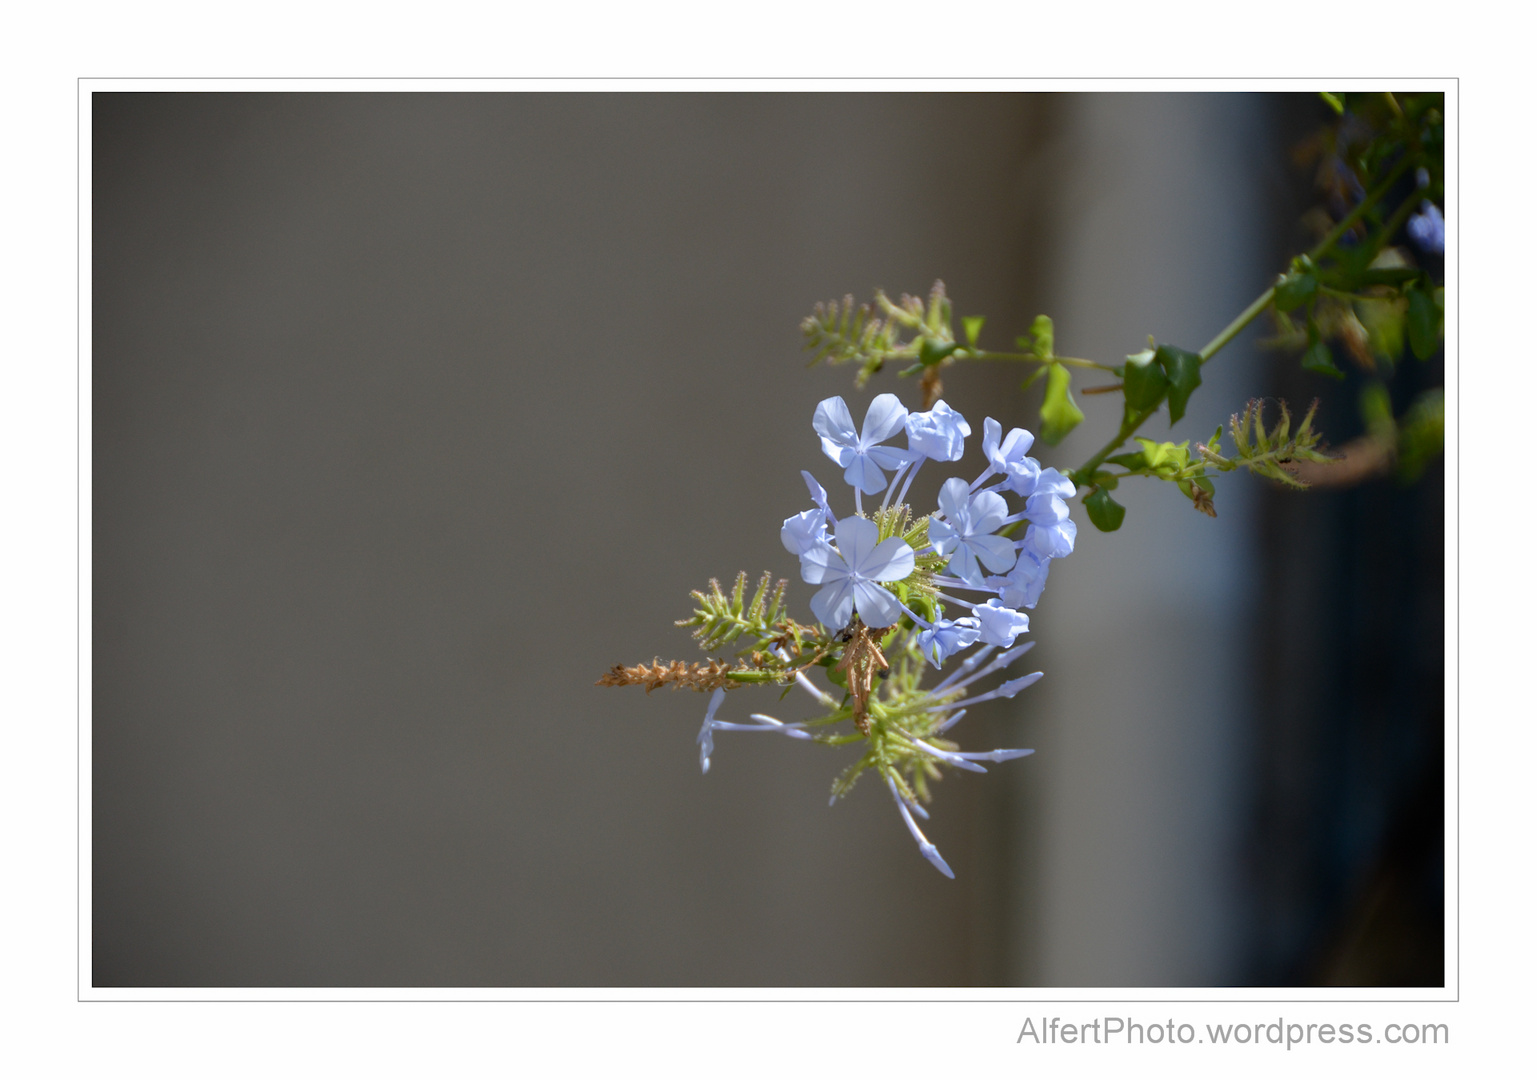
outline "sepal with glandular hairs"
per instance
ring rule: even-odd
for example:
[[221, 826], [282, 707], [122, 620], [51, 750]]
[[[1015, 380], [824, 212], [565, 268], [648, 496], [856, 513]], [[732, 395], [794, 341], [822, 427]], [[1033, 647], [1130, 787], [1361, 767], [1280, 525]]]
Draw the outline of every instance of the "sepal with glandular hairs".
[[1207, 464], [1223, 472], [1244, 468], [1290, 487], [1301, 489], [1310, 486], [1286, 470], [1285, 466], [1295, 461], [1326, 463], [1335, 460], [1319, 450], [1322, 437], [1311, 429], [1318, 405], [1315, 400], [1294, 434], [1290, 431], [1291, 419], [1286, 402], [1280, 402], [1281, 418], [1273, 428], [1267, 428], [1263, 416], [1263, 401], [1250, 400], [1241, 416], [1235, 413], [1230, 420], [1230, 429], [1236, 448], [1236, 458], [1230, 459], [1220, 453], [1221, 427], [1217, 430], [1210, 444], [1196, 444], [1196, 450]]

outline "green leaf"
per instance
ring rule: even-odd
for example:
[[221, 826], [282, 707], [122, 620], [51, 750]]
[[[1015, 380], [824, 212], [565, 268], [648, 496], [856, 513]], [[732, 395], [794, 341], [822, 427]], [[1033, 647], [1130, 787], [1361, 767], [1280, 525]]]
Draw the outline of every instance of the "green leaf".
[[1316, 324], [1310, 318], [1307, 331], [1309, 344], [1302, 358], [1302, 368], [1337, 379], [1344, 379], [1344, 373], [1334, 364], [1331, 353], [1326, 343], [1322, 341]]
[[1296, 309], [1313, 297], [1316, 293], [1318, 282], [1313, 273], [1306, 271], [1294, 271], [1282, 277], [1275, 287], [1274, 305], [1278, 311], [1286, 312]]
[[1191, 393], [1201, 385], [1201, 359], [1199, 355], [1173, 346], [1160, 345], [1156, 352], [1156, 359], [1165, 371], [1169, 382], [1168, 403], [1171, 426], [1183, 417]]
[[1320, 91], [1318, 96], [1338, 115], [1343, 115], [1344, 111], [1344, 106], [1340, 96], [1333, 93]]
[[1043, 426], [1040, 434], [1043, 441], [1054, 446], [1084, 419], [1084, 415], [1074, 401], [1070, 392], [1070, 374], [1067, 368], [1060, 364], [1051, 364], [1048, 371], [1047, 386], [1041, 409]]
[[1147, 412], [1157, 407], [1169, 387], [1169, 381], [1161, 367], [1154, 360], [1155, 354], [1153, 350], [1148, 350], [1127, 358], [1123, 379], [1124, 385], [1123, 390], [1126, 403], [1129, 409], [1139, 412]]
[[1047, 315], [1038, 315], [1032, 323], [1030, 333], [1034, 336], [1032, 350], [1036, 356], [1045, 359], [1054, 356], [1054, 330], [1053, 321]]
[[1125, 515], [1125, 507], [1113, 500], [1105, 489], [1100, 488], [1085, 498], [1084, 504], [1092, 524], [1102, 532], [1111, 532], [1117, 530], [1123, 522]]
[[1427, 360], [1434, 356], [1440, 344], [1440, 316], [1432, 297], [1421, 288], [1407, 290], [1408, 303], [1407, 322], [1408, 337], [1412, 353], [1420, 360]]
[[963, 317], [962, 321], [967, 342], [972, 347], [976, 346], [985, 318], [980, 316]]
[[1144, 454], [1139, 450], [1138, 452], [1114, 455], [1105, 460], [1109, 463], [1119, 465], [1129, 470], [1135, 471], [1140, 469], [1147, 468], [1149, 464]]

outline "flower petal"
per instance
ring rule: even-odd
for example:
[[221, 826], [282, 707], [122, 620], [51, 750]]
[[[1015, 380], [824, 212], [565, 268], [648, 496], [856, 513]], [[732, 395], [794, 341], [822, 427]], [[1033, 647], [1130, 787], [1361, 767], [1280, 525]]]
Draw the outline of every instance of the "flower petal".
[[981, 562], [991, 571], [996, 574], [1010, 570], [1016, 563], [1016, 550], [1012, 541], [1006, 538], [994, 535], [981, 535], [968, 538], [967, 543]]
[[953, 477], [945, 482], [940, 491], [938, 498], [938, 506], [945, 518], [953, 524], [962, 528], [968, 505], [969, 486], [966, 481], [958, 477]]
[[[902, 538], [893, 536], [879, 543], [854, 569], [860, 577], [876, 581], [901, 581], [913, 572], [915, 562], [915, 552]], [[1009, 545], [1012, 555], [1012, 544]]]
[[834, 396], [820, 402], [816, 408], [813, 421], [814, 431], [825, 439], [842, 446], [853, 447], [859, 440], [848, 408], [841, 396]]
[[824, 541], [800, 553], [802, 580], [809, 584], [821, 584], [848, 576], [848, 567], [840, 554]]
[[875, 523], [865, 518], [851, 515], [839, 520], [836, 528], [837, 546], [843, 561], [850, 568], [855, 568], [863, 565], [870, 552], [877, 546], [879, 531]]
[[814, 595], [810, 603], [811, 609], [818, 619], [827, 627], [834, 630], [840, 629], [848, 623], [852, 615], [854, 595], [850, 579], [844, 576], [826, 585]]
[[972, 498], [968, 506], [969, 532], [973, 534], [986, 534], [994, 532], [1001, 527], [1008, 514], [1007, 502], [995, 492], [982, 492]]
[[857, 488], [866, 494], [879, 494], [886, 486], [885, 474], [866, 454], [850, 451], [852, 458], [845, 471], [844, 478], [849, 485]]
[[859, 440], [862, 448], [869, 448], [888, 439], [904, 428], [908, 413], [895, 394], [886, 393], [874, 397], [867, 411]]
[[874, 628], [890, 626], [898, 621], [902, 613], [901, 607], [893, 594], [881, 586], [869, 581], [858, 581], [853, 587], [854, 606], [867, 626]]

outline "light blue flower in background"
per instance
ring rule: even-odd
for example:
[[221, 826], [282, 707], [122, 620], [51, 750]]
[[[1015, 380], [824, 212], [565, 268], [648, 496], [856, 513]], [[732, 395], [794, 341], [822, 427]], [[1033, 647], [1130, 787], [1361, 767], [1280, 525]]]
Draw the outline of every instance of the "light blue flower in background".
[[973, 614], [979, 622], [981, 640], [987, 644], [1003, 648], [1010, 648], [1018, 634], [1028, 631], [1029, 616], [1004, 605], [997, 597], [973, 608]]
[[1005, 606], [1012, 608], [1035, 608], [1048, 576], [1050, 559], [1038, 557], [1028, 546], [1021, 553], [1015, 566], [1005, 578], [989, 580], [990, 585], [996, 583], [1000, 591], [1000, 599]]
[[1014, 428], [1004, 437], [999, 422], [988, 416], [984, 422], [983, 451], [992, 472], [1003, 475], [1008, 486], [1017, 494], [1028, 496], [1034, 491], [1041, 471], [1039, 463], [1027, 454], [1033, 443], [1033, 435], [1025, 429]]
[[785, 519], [781, 532], [781, 541], [786, 549], [797, 556], [801, 555], [815, 546], [827, 543], [827, 517], [822, 509], [816, 507]]
[[1428, 200], [1423, 200], [1419, 212], [1410, 217], [1405, 227], [1409, 236], [1421, 250], [1439, 255], [1444, 254], [1445, 238], [1445, 222], [1441, 210]]
[[837, 628], [845, 626], [856, 611], [871, 628], [888, 626], [899, 620], [902, 610], [896, 596], [876, 583], [902, 580], [913, 572], [915, 560], [914, 549], [897, 536], [878, 542], [879, 530], [874, 522], [854, 515], [839, 520], [836, 527], [837, 548], [823, 542], [801, 554], [802, 577], [807, 583], [825, 586], [811, 599], [811, 610], [826, 627]]
[[942, 399], [926, 413], [908, 413], [905, 425], [907, 431], [910, 451], [936, 461], [957, 461], [964, 455], [964, 439], [972, 433], [963, 416], [949, 407]]
[[995, 492], [982, 492], [970, 497], [967, 483], [959, 478], [951, 478], [941, 488], [938, 503], [945, 520], [931, 519], [928, 534], [936, 552], [951, 559], [947, 568], [963, 581], [980, 588], [985, 578], [978, 563], [994, 574], [1009, 570], [1016, 561], [1015, 544], [1009, 539], [991, 534], [1003, 525], [1008, 513], [1006, 501]]
[[954, 621], [939, 619], [919, 634], [919, 651], [936, 667], [941, 667], [950, 656], [973, 644], [979, 639], [981, 632], [979, 621], [971, 617], [965, 617]]
[[808, 471], [802, 470], [801, 474], [807, 486], [813, 502], [823, 513], [829, 525], [836, 525], [837, 518], [830, 509], [828, 504], [826, 491], [814, 477]]
[[821, 440], [824, 453], [844, 470], [844, 480], [866, 494], [877, 494], [887, 485], [884, 470], [894, 470], [913, 458], [911, 451], [877, 445], [904, 429], [908, 413], [895, 395], [887, 393], [876, 396], [868, 408], [862, 429], [856, 434], [848, 407], [841, 397], [831, 397], [820, 402], [815, 411], [813, 425]]

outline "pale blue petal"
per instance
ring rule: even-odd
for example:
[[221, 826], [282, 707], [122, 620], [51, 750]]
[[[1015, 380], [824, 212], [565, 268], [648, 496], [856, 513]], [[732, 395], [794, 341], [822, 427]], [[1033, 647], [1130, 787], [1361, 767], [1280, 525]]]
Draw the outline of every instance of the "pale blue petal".
[[[855, 569], [861, 577], [876, 581], [901, 581], [913, 572], [915, 562], [915, 552], [902, 538], [893, 536], [881, 541]], [[1013, 544], [1009, 544], [1011, 554]]]
[[781, 532], [781, 541], [785, 548], [793, 554], [799, 555], [821, 543], [825, 543], [826, 517], [821, 509], [815, 508], [785, 519]]
[[[864, 449], [884, 441], [903, 429], [907, 416], [907, 411], [895, 394], [885, 393], [875, 397], [868, 408], [859, 440]], [[846, 407], [843, 415], [848, 416]]]
[[842, 629], [850, 620], [853, 609], [853, 589], [847, 576], [831, 582], [814, 595], [810, 603], [814, 615], [828, 628], [833, 630]]
[[800, 553], [802, 579], [809, 584], [822, 584], [837, 578], [844, 578], [848, 576], [848, 567], [838, 552], [824, 542]]
[[1054, 468], [1041, 469], [1035, 494], [1052, 494], [1067, 498], [1075, 497], [1076, 489], [1072, 482]]
[[825, 439], [839, 445], [853, 447], [859, 440], [848, 408], [842, 397], [836, 396], [821, 401], [816, 408], [813, 423], [814, 431]]
[[895, 596], [884, 588], [870, 581], [860, 581], [853, 586], [854, 606], [867, 626], [874, 628], [885, 627], [896, 623], [901, 616], [902, 610]]
[[865, 518], [851, 515], [840, 520], [836, 527], [837, 546], [843, 562], [850, 568], [862, 567], [871, 551], [877, 546], [879, 531], [875, 523]]
[[1067, 505], [1059, 495], [1047, 494], [1038, 491], [1026, 501], [1025, 515], [1032, 523], [1043, 526], [1054, 525], [1068, 518], [1069, 514]]
[[984, 455], [994, 470], [1000, 472], [1004, 471], [1005, 463], [999, 452], [1002, 429], [1000, 423], [991, 417], [987, 417], [984, 421], [983, 450]]
[[968, 502], [969, 486], [966, 481], [956, 476], [946, 481], [939, 492], [938, 503], [941, 513], [951, 522], [958, 525], [964, 519]]
[[953, 528], [943, 521], [936, 518], [929, 521], [928, 536], [936, 552], [942, 556], [949, 555], [959, 541], [959, 536]]
[[1016, 551], [1013, 541], [1003, 537], [993, 535], [971, 536], [967, 542], [977, 557], [990, 571], [996, 574], [1010, 570], [1016, 563]]
[[913, 459], [916, 455], [911, 451], [893, 447], [878, 446], [870, 448], [865, 455], [880, 468], [884, 470], [894, 470]]
[[995, 492], [983, 492], [972, 498], [968, 508], [970, 527], [968, 531], [974, 534], [985, 534], [994, 532], [1001, 527], [1008, 514], [1007, 502]]
[[967, 540], [962, 540], [953, 555], [947, 569], [957, 577], [968, 584], [984, 587], [983, 578], [977, 563], [975, 554]]
[[864, 454], [851, 452], [853, 456], [844, 473], [844, 480], [851, 486], [858, 488], [866, 494], [879, 494], [886, 486], [885, 474]]
[[801, 475], [806, 483], [813, 503], [823, 511], [829, 517], [833, 516], [828, 505], [826, 491], [808, 471], [802, 470]]
[[845, 445], [824, 436], [820, 439], [823, 451], [832, 461], [842, 467], [846, 467], [857, 458], [857, 452], [853, 447]]

